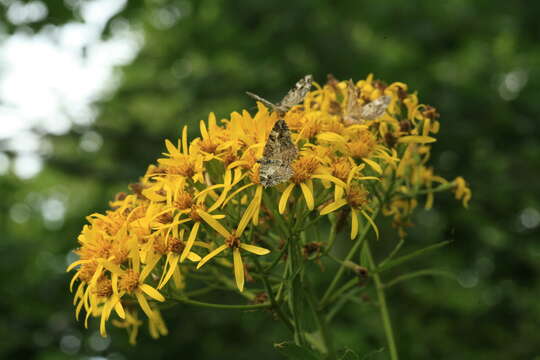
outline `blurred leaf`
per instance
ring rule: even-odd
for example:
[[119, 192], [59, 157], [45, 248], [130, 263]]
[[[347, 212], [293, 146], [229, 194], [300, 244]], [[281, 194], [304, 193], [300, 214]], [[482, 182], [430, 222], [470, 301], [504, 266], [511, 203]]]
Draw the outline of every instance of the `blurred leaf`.
[[359, 355], [350, 349], [346, 349], [342, 355], [337, 358], [340, 360], [358, 360], [360, 359]]
[[323, 359], [322, 355], [317, 353], [312, 350], [301, 347], [295, 344], [288, 342], [283, 343], [274, 344], [274, 348], [275, 348], [288, 359], [293, 360], [319, 360]]
[[429, 253], [442, 247], [448, 245], [452, 241], [444, 241], [437, 244], [432, 245], [413, 252], [407, 255], [405, 255], [394, 260], [388, 261], [384, 266], [380, 267], [375, 270], [376, 273], [380, 273], [401, 264], [412, 260]]
[[457, 277], [450, 272], [442, 270], [432, 269], [426, 269], [403, 274], [385, 283], [384, 287], [388, 288], [394, 285], [403, 281], [409, 280], [417, 277], [430, 275], [435, 276], [440, 276], [449, 278], [457, 281]]

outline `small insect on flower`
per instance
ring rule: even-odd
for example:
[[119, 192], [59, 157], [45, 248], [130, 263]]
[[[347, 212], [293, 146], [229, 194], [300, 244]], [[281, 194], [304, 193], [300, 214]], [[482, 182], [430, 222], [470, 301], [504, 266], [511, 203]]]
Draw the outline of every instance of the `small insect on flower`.
[[294, 106], [302, 102], [311, 89], [312, 83], [312, 75], [307, 75], [296, 83], [296, 84], [279, 103], [274, 104], [264, 99], [253, 93], [247, 92], [247, 94], [278, 112], [281, 118], [276, 121], [268, 137], [267, 143], [264, 148], [263, 157], [257, 161], [261, 165], [259, 173], [261, 184], [266, 187], [273, 186], [284, 182], [290, 179], [294, 173], [291, 164], [298, 156], [298, 150], [291, 138], [290, 131], [286, 123], [282, 117], [284, 113]]
[[350, 79], [347, 83], [347, 102], [343, 116], [344, 123], [348, 125], [355, 124], [359, 124], [363, 123], [367, 120], [373, 120], [383, 115], [391, 101], [391, 97], [384, 95], [365, 105], [358, 104], [358, 100], [359, 90]]
[[292, 141], [289, 128], [283, 119], [279, 119], [274, 125], [268, 137], [267, 143], [264, 148], [263, 157], [256, 161], [260, 164], [259, 175], [261, 184], [266, 187], [277, 185], [290, 179], [293, 175], [292, 162], [298, 157], [298, 150], [296, 146]]
[[312, 75], [306, 75], [296, 83], [294, 88], [291, 89], [281, 101], [275, 104], [255, 94], [250, 92], [245, 92], [250, 96], [266, 105], [282, 115], [294, 106], [302, 102], [311, 89], [313, 79]]

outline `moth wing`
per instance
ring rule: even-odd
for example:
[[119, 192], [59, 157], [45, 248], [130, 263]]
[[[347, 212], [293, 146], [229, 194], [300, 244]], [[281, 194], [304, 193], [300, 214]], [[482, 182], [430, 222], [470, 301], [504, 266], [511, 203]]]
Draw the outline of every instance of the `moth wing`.
[[279, 159], [283, 160], [290, 159], [294, 160], [297, 156], [298, 152], [296, 145], [293, 143], [289, 129], [286, 123], [283, 119], [277, 120], [269, 134], [263, 152], [263, 157], [270, 159]]
[[292, 168], [289, 163], [279, 159], [264, 159], [259, 160], [260, 165], [259, 172], [259, 178], [262, 185], [266, 187], [274, 186], [284, 182], [288, 180], [292, 177], [293, 173]]
[[311, 89], [313, 79], [312, 75], [306, 75], [296, 83], [294, 88], [291, 89], [283, 99], [279, 102], [278, 106], [281, 110], [286, 111], [298, 104], [302, 102]]
[[263, 151], [263, 157], [257, 161], [260, 165], [259, 176], [262, 185], [266, 187], [276, 185], [286, 181], [293, 175], [292, 162], [298, 157], [298, 150], [291, 137], [290, 131], [286, 123], [283, 119], [279, 119], [274, 125], [269, 135]]
[[378, 98], [368, 104], [367, 104], [362, 107], [359, 115], [361, 119], [368, 120], [373, 120], [383, 115], [391, 101], [391, 97], [386, 95]]
[[347, 99], [344, 110], [343, 114], [344, 122], [347, 124], [361, 123], [361, 118], [362, 106], [358, 102], [359, 93], [359, 89], [355, 85], [351, 79], [347, 83]]

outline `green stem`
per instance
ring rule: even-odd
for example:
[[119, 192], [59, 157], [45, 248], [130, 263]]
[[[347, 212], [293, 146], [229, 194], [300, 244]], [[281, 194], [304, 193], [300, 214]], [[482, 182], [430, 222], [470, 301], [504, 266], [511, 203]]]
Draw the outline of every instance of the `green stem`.
[[301, 315], [303, 311], [302, 300], [302, 295], [300, 269], [300, 257], [299, 240], [298, 236], [289, 236], [289, 253], [288, 260], [289, 272], [288, 276], [291, 277], [289, 281], [290, 285], [288, 296], [290, 310], [292, 314], [294, 325], [294, 331], [295, 343], [299, 346], [306, 347], [306, 341], [305, 336], [301, 322]]
[[358, 286], [359, 282], [358, 278], [355, 277], [347, 282], [343, 286], [336, 290], [329, 300], [329, 304], [340, 298], [343, 293], [352, 288]]
[[272, 309], [275, 311], [276, 315], [280, 318], [290, 331], [294, 332], [294, 328], [291, 323], [289, 319], [283, 312], [280, 305], [276, 302], [272, 288], [265, 273], [264, 273], [261, 265], [257, 258], [255, 258], [254, 261], [258, 271], [260, 273], [270, 301], [272, 305]]
[[[388, 346], [391, 360], [398, 360], [398, 355], [389, 314], [384, 291], [384, 285], [381, 281], [379, 274], [375, 272], [372, 275], [375, 285], [378, 299], [381, 318], [383, 325]], [[369, 266], [371, 269], [375, 269], [375, 263], [373, 259], [369, 245], [369, 242], [366, 242], [365, 248], [367, 257], [369, 262]]]
[[316, 300], [313, 294], [314, 292], [308, 280], [304, 279], [308, 303], [313, 313], [321, 334], [324, 343], [327, 351], [327, 360], [331, 360], [335, 359], [335, 354], [332, 339], [328, 330], [327, 322], [325, 318], [321, 314], [321, 313], [317, 308]]
[[337, 220], [335, 216], [330, 216], [329, 218], [331, 222], [331, 227], [330, 231], [327, 245], [324, 251], [325, 255], [329, 253], [333, 247], [337, 234], [337, 228], [338, 218]]
[[255, 309], [268, 308], [272, 307], [272, 303], [267, 303], [247, 305], [234, 305], [220, 304], [203, 302], [190, 299], [185, 297], [179, 296], [172, 298], [179, 302], [191, 305], [210, 308], [225, 309], [251, 310]]
[[[320, 302], [319, 307], [321, 308], [325, 306], [329, 298], [337, 285], [343, 274], [346, 268], [345, 263], [351, 260], [354, 255], [358, 250], [363, 242], [367, 234], [371, 227], [366, 223], [363, 227], [356, 240], [346, 257], [343, 261], [326, 291], [323, 296]], [[378, 209], [373, 212], [372, 218], [375, 219], [378, 212]]]

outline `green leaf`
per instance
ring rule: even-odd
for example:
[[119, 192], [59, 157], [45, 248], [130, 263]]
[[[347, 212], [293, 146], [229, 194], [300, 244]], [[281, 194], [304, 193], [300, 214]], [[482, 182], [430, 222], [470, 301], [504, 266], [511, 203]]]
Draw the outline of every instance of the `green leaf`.
[[425, 269], [416, 271], [398, 276], [385, 284], [386, 288], [390, 287], [400, 282], [412, 279], [417, 277], [429, 275], [436, 276], [440, 276], [447, 277], [452, 279], [457, 280], [455, 275], [447, 271], [435, 269]]
[[285, 343], [274, 344], [275, 348], [288, 359], [295, 360], [322, 360], [323, 358], [322, 354], [319, 354], [310, 349], [304, 348], [297, 345], [293, 343], [287, 342], [283, 342]]
[[345, 349], [343, 354], [338, 357], [338, 360], [359, 360], [360, 358], [358, 354], [352, 350], [347, 348], [348, 349]]
[[316, 332], [307, 333], [305, 334], [306, 338], [306, 339], [313, 347], [315, 349], [321, 353], [326, 354], [328, 351], [325, 345], [320, 331], [314, 331]]
[[403, 256], [391, 261], [389, 261], [385, 264], [377, 269], [376, 272], [379, 273], [390, 269], [396, 266], [411, 260], [447, 245], [452, 241], [444, 241], [439, 243], [426, 247]]
[[362, 357], [362, 360], [366, 360], [373, 359], [374, 357], [374, 355], [380, 354], [384, 352], [384, 348], [380, 348], [380, 349], [372, 351], [368, 353]]
[[360, 265], [368, 269], [370, 269], [370, 265], [367, 247], [367, 240], [362, 244], [362, 248], [360, 254]]
[[398, 243], [397, 243], [395, 247], [392, 251], [388, 256], [388, 257], [383, 260], [379, 265], [380, 267], [384, 266], [387, 262], [391, 261], [397, 253], [398, 253], [405, 241], [402, 239], [400, 239]]

